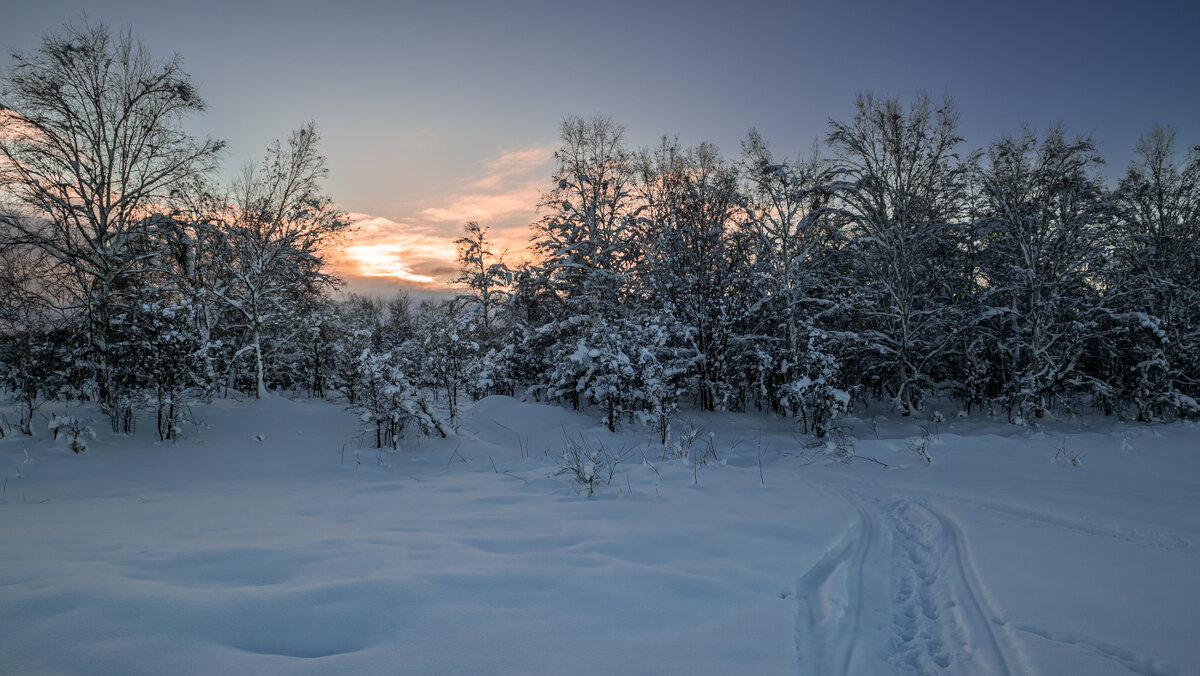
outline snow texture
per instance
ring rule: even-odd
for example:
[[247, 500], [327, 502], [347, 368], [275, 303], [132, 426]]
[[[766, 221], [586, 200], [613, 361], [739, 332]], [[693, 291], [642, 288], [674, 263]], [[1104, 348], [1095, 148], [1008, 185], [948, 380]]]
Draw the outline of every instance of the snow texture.
[[[1200, 468], [1196, 424], [1143, 425], [1043, 423], [1038, 430], [980, 416], [953, 416], [921, 432], [918, 421], [862, 414], [842, 419], [849, 435], [816, 447], [780, 417], [685, 412], [680, 425], [702, 430], [689, 454], [666, 453], [653, 431], [633, 424], [611, 434], [591, 415], [494, 396], [463, 409], [457, 434], [444, 439], [404, 438], [398, 451], [366, 448], [357, 416], [327, 402], [274, 397], [193, 407], [205, 426], [186, 426], [175, 444], [159, 442], [151, 424], [130, 437], [101, 431], [79, 455], [41, 423], [34, 438], [17, 434], [0, 438], [0, 674], [374, 673], [535, 674], [1182, 674], [1199, 672]], [[597, 485], [591, 498], [561, 466], [567, 438], [625, 456], [609, 485]], [[44, 419], [102, 419], [98, 409], [47, 404]], [[932, 462], [928, 465], [910, 449], [919, 435]]]

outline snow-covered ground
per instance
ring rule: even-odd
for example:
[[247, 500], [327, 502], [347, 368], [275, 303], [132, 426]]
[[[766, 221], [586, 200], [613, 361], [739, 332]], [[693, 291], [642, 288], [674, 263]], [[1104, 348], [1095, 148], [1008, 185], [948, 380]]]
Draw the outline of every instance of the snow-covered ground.
[[[335, 405], [275, 398], [197, 406], [194, 414], [206, 422], [175, 445], [154, 443], [152, 420], [133, 439], [110, 436], [94, 410], [68, 411], [92, 418], [99, 435], [80, 456], [46, 433], [0, 439], [0, 674], [410, 673], [415, 674], [1186, 674], [1200, 671], [1200, 426], [1046, 422], [1036, 431], [980, 416], [940, 422], [860, 417], [847, 420], [855, 461], [847, 466], [815, 452], [787, 421], [753, 415], [685, 414], [675, 428], [701, 428], [685, 458], [671, 457], [640, 427], [612, 436], [587, 415], [500, 397], [487, 398], [464, 413], [457, 438], [410, 440], [399, 453], [358, 447], [356, 418]], [[592, 497], [560, 469], [565, 439], [627, 455]], [[929, 467], [913, 448], [925, 443]]]

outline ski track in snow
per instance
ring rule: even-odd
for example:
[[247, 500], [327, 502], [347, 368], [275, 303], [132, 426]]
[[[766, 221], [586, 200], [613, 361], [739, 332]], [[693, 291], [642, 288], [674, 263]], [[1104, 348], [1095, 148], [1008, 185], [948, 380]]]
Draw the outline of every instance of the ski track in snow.
[[863, 576], [869, 568], [867, 560], [870, 542], [877, 541], [878, 521], [856, 502], [851, 502], [859, 511], [858, 519], [835, 546], [798, 581], [796, 595], [798, 606], [795, 640], [800, 675], [816, 674], [843, 675], [849, 673], [853, 651], [859, 635], [858, 621], [863, 617]]
[[[850, 487], [835, 487], [856, 515], [842, 539], [796, 582], [797, 618], [795, 637], [798, 671], [801, 676], [867, 674], [878, 673], [881, 659], [898, 674], [965, 674], [985, 676], [1018, 676], [1034, 672], [1011, 632], [1017, 632], [1110, 662], [1138, 676], [1176, 676], [1182, 672], [1176, 666], [1073, 632], [1007, 621], [990, 606], [958, 523], [926, 500], [913, 497], [894, 499], [872, 498]], [[1082, 527], [1077, 520], [1059, 519], [1035, 511], [948, 495], [943, 498], [1098, 536], [1116, 538], [1167, 549], [1194, 551], [1190, 542], [1150, 531]]]
[[857, 520], [839, 542], [797, 582], [796, 647], [800, 675], [844, 675], [877, 671], [880, 657], [899, 674], [965, 674], [993, 676], [1016, 676], [1030, 671], [1005, 628], [978, 589], [977, 573], [956, 524], [929, 504], [907, 498], [888, 502], [871, 500], [843, 488], [841, 493], [857, 513]]
[[1146, 657], [1109, 643], [1092, 639], [1072, 632], [1051, 630], [1027, 624], [1012, 624], [1013, 628], [1051, 642], [1078, 649], [1084, 652], [1120, 665], [1130, 672], [1139, 676], [1178, 676], [1181, 672], [1178, 667], [1166, 664], [1152, 658]]
[[1166, 550], [1196, 553], [1196, 547], [1192, 542], [1174, 531], [1148, 525], [1107, 524], [1087, 517], [1072, 517], [1050, 513], [1046, 510], [989, 500], [969, 497], [959, 494], [937, 493], [936, 498], [975, 506], [1004, 515], [1075, 531], [1089, 535], [1104, 537]]

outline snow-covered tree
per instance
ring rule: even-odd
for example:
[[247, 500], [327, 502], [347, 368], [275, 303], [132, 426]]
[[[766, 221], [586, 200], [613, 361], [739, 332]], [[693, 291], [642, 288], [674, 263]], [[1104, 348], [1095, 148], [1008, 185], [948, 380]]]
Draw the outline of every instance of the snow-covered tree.
[[148, 242], [149, 217], [172, 201], [175, 190], [212, 168], [222, 145], [210, 139], [197, 139], [183, 129], [183, 118], [205, 108], [177, 56], [161, 62], [128, 33], [115, 35], [104, 25], [85, 22], [44, 37], [37, 51], [14, 55], [14, 64], [5, 77], [0, 115], [0, 187], [11, 199], [18, 217], [5, 219], [7, 244], [20, 243], [38, 248], [68, 272], [60, 277], [64, 285], [47, 301], [63, 310], [82, 313], [87, 319], [87, 357], [94, 371], [95, 393], [117, 429], [129, 413], [121, 407], [128, 394], [116, 392], [111, 347], [114, 313], [138, 287], [147, 264], [162, 253]]
[[244, 337], [238, 354], [249, 353], [252, 360], [254, 390], [258, 397], [266, 395], [268, 331], [280, 331], [287, 337], [303, 297], [319, 294], [336, 281], [323, 270], [323, 253], [349, 226], [320, 185], [327, 172], [324, 158], [317, 153], [318, 135], [312, 122], [293, 132], [286, 144], [274, 141], [261, 163], [247, 166], [233, 188], [229, 211], [221, 228], [228, 249], [222, 257], [223, 279], [212, 292], [224, 303]]
[[735, 336], [745, 313], [744, 272], [749, 262], [744, 256], [746, 241], [735, 225], [741, 202], [736, 169], [724, 160], [711, 143], [685, 150], [674, 140], [664, 139], [658, 148], [641, 153], [638, 163], [640, 171], [639, 247], [638, 272], [648, 305], [659, 310], [668, 306], [686, 330], [684, 334], [694, 355], [693, 371], [697, 404], [705, 411], [728, 405], [734, 386]]
[[390, 352], [376, 352], [367, 347], [355, 360], [359, 372], [360, 392], [354, 407], [361, 411], [363, 420], [374, 434], [376, 448], [382, 448], [386, 446], [397, 447], [401, 436], [405, 431], [414, 427], [424, 434], [438, 433], [442, 437], [446, 436], [445, 426], [433, 411], [419, 388], [393, 358]]
[[478, 325], [472, 316], [462, 311], [457, 303], [446, 301], [439, 303], [423, 303], [420, 309], [420, 329], [417, 335], [406, 344], [407, 358], [414, 371], [421, 374], [420, 382], [424, 386], [444, 394], [452, 425], [456, 421], [462, 393], [470, 388], [473, 380], [471, 370], [480, 351], [480, 343], [477, 339]]
[[621, 304], [631, 296], [633, 244], [627, 232], [634, 209], [633, 189], [635, 181], [630, 154], [623, 146], [624, 130], [607, 117], [591, 119], [571, 118], [563, 121], [552, 189], [543, 196], [541, 208], [545, 215], [534, 224], [533, 249], [539, 260], [515, 276], [514, 321], [525, 324], [514, 327], [527, 351], [514, 355], [519, 369], [528, 369], [530, 377], [546, 386], [537, 390], [569, 397], [577, 407], [582, 390], [563, 386], [565, 369], [570, 370], [563, 360], [573, 354], [579, 341], [596, 332], [611, 319], [621, 317], [627, 309]]
[[575, 311], [599, 315], [605, 314], [627, 288], [630, 246], [626, 231], [632, 209], [634, 176], [630, 154], [623, 145], [624, 129], [608, 118], [599, 117], [594, 119], [570, 118], [562, 122], [561, 144], [555, 155], [557, 167], [552, 177], [554, 187], [543, 196], [541, 207], [545, 215], [533, 225], [534, 234], [533, 249], [538, 255], [541, 272], [554, 290], [572, 302]]
[[197, 396], [207, 402], [217, 395], [223, 385], [228, 385], [237, 339], [229, 334], [226, 320], [230, 310], [214, 292], [228, 285], [226, 274], [229, 251], [228, 243], [221, 228], [221, 223], [228, 211], [228, 203], [205, 181], [199, 179], [180, 192], [180, 199], [170, 218], [161, 222], [157, 234], [166, 253], [160, 264], [165, 284], [178, 299], [189, 307], [194, 326], [192, 330], [200, 346], [200, 356], [203, 366], [199, 373]]
[[875, 359], [881, 387], [891, 394], [903, 415], [916, 410], [935, 382], [932, 374], [938, 359], [952, 347], [955, 323], [951, 308], [944, 300], [950, 291], [937, 288], [953, 278], [946, 275], [943, 263], [954, 254], [963, 203], [965, 179], [970, 163], [962, 160], [956, 150], [963, 140], [957, 133], [958, 116], [950, 99], [935, 107], [926, 94], [919, 94], [907, 109], [896, 99], [878, 99], [867, 93], [857, 96], [855, 116], [848, 122], [831, 121], [828, 142], [834, 153], [838, 207], [851, 237], [853, 276], [850, 285], [861, 290], [862, 335]]
[[[27, 435], [33, 434], [34, 414], [44, 402], [54, 398], [65, 383], [64, 362], [69, 362], [70, 346], [66, 340], [68, 323], [62, 317], [46, 313], [43, 305], [4, 293], [4, 303], [0, 308], [0, 384], [11, 393], [18, 407], [18, 425], [21, 432]], [[5, 282], [11, 280], [13, 268], [0, 273], [0, 291], [7, 291]]]
[[599, 321], [578, 316], [570, 320], [580, 325], [571, 332], [577, 338], [573, 345], [561, 344], [552, 352], [551, 367], [546, 375], [548, 396], [588, 402], [600, 408], [604, 425], [616, 432], [623, 419], [641, 419], [656, 430], [665, 441], [680, 396], [685, 390], [684, 377], [694, 362], [674, 347], [680, 340], [671, 317], [652, 315]]
[[1200, 148], [1194, 148], [1181, 161], [1176, 150], [1176, 131], [1158, 125], [1138, 140], [1134, 159], [1119, 184], [1115, 200], [1116, 222], [1110, 248], [1118, 261], [1107, 287], [1116, 336], [1099, 361], [1116, 366], [1112, 375], [1125, 397], [1136, 406], [1139, 419], [1148, 420], [1168, 415], [1195, 415], [1200, 413], [1200, 303]]
[[119, 322], [112, 353], [122, 363], [121, 376], [127, 380], [122, 390], [133, 393], [134, 403], [154, 411], [159, 440], [175, 440], [185, 417], [188, 404], [202, 382], [203, 356], [200, 340], [195, 332], [196, 323], [192, 308], [184, 302], [172, 302], [159, 296], [143, 298], [127, 307], [117, 318]]
[[685, 330], [677, 319], [672, 307], [668, 305], [657, 312], [645, 313], [639, 316], [633, 328], [634, 338], [632, 363], [634, 368], [634, 388], [630, 394], [631, 406], [635, 416], [657, 433], [661, 444], [666, 445], [681, 398], [687, 391], [687, 378], [692, 373], [696, 359], [695, 352], [689, 348]]
[[758, 133], [752, 130], [743, 144], [743, 154], [740, 165], [743, 195], [744, 227], [750, 235], [753, 248], [754, 331], [746, 337], [755, 343], [752, 353], [759, 393], [770, 409], [800, 415], [807, 431], [809, 427], [822, 437], [833, 417], [847, 409], [849, 387], [841, 382], [840, 353], [855, 336], [836, 328], [839, 317], [847, 312], [845, 290], [837, 284], [838, 275], [830, 256], [841, 242], [827, 205], [831, 197], [829, 171], [816, 155], [806, 160], [778, 160]]
[[465, 235], [455, 241], [460, 274], [456, 281], [469, 289], [471, 293], [460, 296], [461, 300], [470, 304], [473, 312], [477, 315], [480, 328], [478, 335], [485, 340], [492, 336], [497, 312], [506, 305], [509, 297], [508, 289], [513, 275], [503, 260], [504, 255], [496, 256], [487, 237], [488, 228], [475, 221], [469, 221], [464, 225]]
[[[331, 348], [333, 383], [351, 406], [357, 404], [361, 394], [361, 372], [359, 358], [366, 350], [373, 349], [378, 350], [382, 347], [377, 340], [378, 326], [374, 304], [368, 298], [353, 295], [335, 304], [333, 322], [337, 329]], [[394, 347], [389, 345], [384, 350]]]
[[58, 313], [51, 312], [45, 302], [41, 279], [46, 270], [46, 258], [35, 249], [18, 246], [2, 246], [0, 250], [0, 385], [10, 393], [18, 406], [20, 432], [29, 435], [33, 434], [33, 415], [43, 402], [52, 396], [60, 378], [55, 378], [61, 357], [61, 347], [55, 337], [69, 323]]
[[988, 150], [986, 166], [982, 170], [982, 211], [976, 233], [985, 243], [978, 262], [987, 286], [983, 296], [984, 320], [979, 325], [999, 362], [998, 371], [1011, 417], [1042, 416], [1049, 410], [1053, 397], [1088, 390], [1090, 383], [1082, 367], [1085, 345], [1100, 326], [1102, 299], [1099, 277], [1101, 245], [1108, 216], [1105, 192], [1094, 170], [1101, 161], [1090, 138], [1069, 138], [1061, 127], [1054, 127], [1040, 139], [1030, 130], [995, 141]]
[[634, 379], [634, 367], [630, 354], [628, 335], [621, 330], [625, 327], [601, 321], [585, 321], [582, 325], [574, 350], [567, 355], [565, 351], [557, 356], [558, 367], [552, 374], [555, 385], [561, 389], [560, 395], [567, 394], [593, 402], [601, 408], [604, 422], [610, 431], [616, 431], [622, 416], [627, 410], [627, 396]]

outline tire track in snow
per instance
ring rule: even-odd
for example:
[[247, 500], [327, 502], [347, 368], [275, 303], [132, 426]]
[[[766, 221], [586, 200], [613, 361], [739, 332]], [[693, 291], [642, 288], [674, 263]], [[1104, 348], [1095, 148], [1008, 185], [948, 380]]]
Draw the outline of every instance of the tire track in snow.
[[956, 525], [930, 505], [909, 499], [886, 503], [868, 500], [848, 490], [840, 491], [859, 517], [840, 542], [797, 582], [796, 647], [800, 675], [876, 673], [879, 658], [902, 674], [961, 674], [1007, 676], [1028, 673], [1028, 667], [984, 596], [978, 590], [978, 575]]

